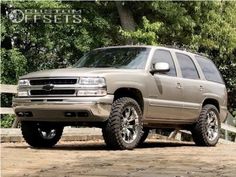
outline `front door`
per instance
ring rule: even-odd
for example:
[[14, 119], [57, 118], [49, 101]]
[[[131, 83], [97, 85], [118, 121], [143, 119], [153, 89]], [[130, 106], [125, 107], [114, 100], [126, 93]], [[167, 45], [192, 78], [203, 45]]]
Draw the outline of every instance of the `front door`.
[[177, 77], [176, 67], [175, 66], [171, 53], [167, 50], [161, 49], [157, 49], [154, 54], [153, 57], [152, 61], [152, 65], [158, 62], [164, 62], [168, 63], [170, 67], [170, 71], [169, 71], [165, 73], [155, 73], [152, 77], [154, 78], [156, 85], [155, 91], [153, 95], [150, 95], [149, 100], [148, 114], [147, 118], [150, 120], [158, 120], [158, 122], [168, 122], [181, 120], [182, 114], [183, 103], [182, 100], [182, 87], [181, 78]]

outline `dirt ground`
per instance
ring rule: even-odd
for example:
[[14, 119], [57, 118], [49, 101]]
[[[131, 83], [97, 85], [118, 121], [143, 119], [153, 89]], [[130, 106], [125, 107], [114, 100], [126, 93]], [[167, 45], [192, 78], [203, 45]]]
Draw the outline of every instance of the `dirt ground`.
[[128, 176], [139, 177], [143, 176], [148, 177], [196, 177], [201, 176], [208, 177], [217, 177], [236, 176], [236, 145], [227, 145], [219, 144], [215, 147], [198, 147], [189, 143], [164, 142], [156, 141], [157, 140], [145, 143], [143, 147], [130, 151], [108, 151], [102, 141], [72, 142], [61, 142], [52, 149], [35, 149], [31, 148], [25, 143], [1, 143], [1, 167], [2, 177], [16, 177], [20, 176], [61, 177], [83, 176], [98, 177], [124, 177]]

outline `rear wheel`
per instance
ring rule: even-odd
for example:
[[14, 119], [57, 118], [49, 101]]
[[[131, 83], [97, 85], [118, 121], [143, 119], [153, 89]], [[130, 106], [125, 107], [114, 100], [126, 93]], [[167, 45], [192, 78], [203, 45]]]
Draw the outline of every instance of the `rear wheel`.
[[215, 146], [217, 143], [219, 139], [220, 135], [220, 124], [219, 113], [216, 107], [212, 105], [208, 104], [203, 107], [198, 120], [197, 122], [194, 126], [192, 130], [192, 136], [194, 141], [196, 145], [203, 146]]
[[118, 99], [112, 104], [112, 108], [110, 116], [105, 126], [102, 131], [104, 139], [108, 147], [114, 149], [131, 149], [135, 148], [138, 144], [141, 138], [143, 133], [142, 130], [142, 112], [139, 105], [138, 104], [134, 99], [126, 97], [121, 97], [123, 98]]
[[51, 147], [55, 145], [60, 139], [63, 131], [63, 126], [47, 124], [47, 123], [32, 122], [26, 121], [22, 121], [21, 124], [21, 128], [22, 134], [25, 140], [30, 146], [35, 147]]

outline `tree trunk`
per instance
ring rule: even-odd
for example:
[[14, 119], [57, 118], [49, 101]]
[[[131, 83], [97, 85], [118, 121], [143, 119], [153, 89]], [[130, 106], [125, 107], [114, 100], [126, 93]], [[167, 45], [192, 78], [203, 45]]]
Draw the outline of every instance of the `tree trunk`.
[[127, 8], [128, 7], [123, 6], [121, 1], [116, 1], [116, 6], [119, 14], [121, 25], [123, 29], [129, 31], [134, 31], [135, 29], [135, 25], [136, 27], [132, 12]]

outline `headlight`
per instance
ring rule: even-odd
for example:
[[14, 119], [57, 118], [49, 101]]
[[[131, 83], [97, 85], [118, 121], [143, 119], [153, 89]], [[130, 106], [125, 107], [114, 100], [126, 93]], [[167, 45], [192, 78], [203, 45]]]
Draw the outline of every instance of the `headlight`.
[[105, 78], [99, 77], [81, 77], [79, 81], [80, 88], [77, 92], [77, 96], [105, 96], [107, 94]]
[[87, 85], [92, 86], [90, 85], [95, 86], [102, 87], [106, 85], [105, 80], [105, 78], [99, 77], [81, 77], [79, 81], [79, 84], [82, 85]]
[[23, 80], [19, 80], [18, 85], [21, 86], [26, 86], [30, 85], [29, 80], [25, 79]]

